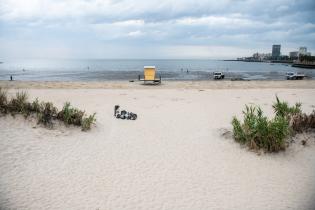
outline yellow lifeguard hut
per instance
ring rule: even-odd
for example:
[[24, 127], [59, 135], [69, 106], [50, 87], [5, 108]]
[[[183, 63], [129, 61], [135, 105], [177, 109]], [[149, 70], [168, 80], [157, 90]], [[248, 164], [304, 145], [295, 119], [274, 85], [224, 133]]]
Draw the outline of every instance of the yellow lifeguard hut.
[[156, 76], [156, 67], [154, 66], [144, 66], [144, 77], [142, 80], [140, 75], [139, 74], [139, 79], [140, 81], [144, 81], [144, 83], [149, 82], [153, 82], [153, 84], [161, 84], [161, 77], [160, 75], [158, 79]]

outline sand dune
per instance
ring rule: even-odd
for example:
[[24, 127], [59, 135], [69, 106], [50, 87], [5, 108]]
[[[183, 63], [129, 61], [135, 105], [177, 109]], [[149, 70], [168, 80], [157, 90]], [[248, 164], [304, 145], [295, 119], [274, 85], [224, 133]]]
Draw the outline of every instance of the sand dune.
[[[156, 90], [140, 88], [78, 89], [31, 89], [35, 86], [27, 85], [30, 97], [54, 102], [60, 108], [65, 101], [70, 101], [76, 106], [85, 110], [89, 113], [97, 112], [97, 125], [89, 132], [81, 132], [79, 128], [56, 125], [55, 129], [51, 130], [37, 126], [36, 122], [18, 117], [14, 119], [10, 116], [0, 117], [0, 203], [1, 209], [119, 209], [219, 209], [314, 209], [315, 185], [315, 136], [309, 136], [309, 145], [305, 147], [296, 142], [287, 151], [276, 154], [257, 154], [241, 147], [230, 138], [223, 138], [222, 131], [231, 129], [230, 122], [233, 115], [240, 116], [245, 103], [259, 104], [268, 115], [272, 114], [271, 105], [275, 95], [292, 103], [298, 101], [302, 102], [304, 111], [309, 112], [315, 107], [315, 89], [308, 88], [292, 89], [279, 88], [249, 89], [210, 89], [200, 85], [196, 88], [177, 88], [176, 84], [171, 88], [165, 90], [162, 86]], [[117, 120], [113, 116], [113, 108], [115, 104], [138, 114], [138, 119], [134, 121]], [[74, 88], [83, 87], [76, 84]]]

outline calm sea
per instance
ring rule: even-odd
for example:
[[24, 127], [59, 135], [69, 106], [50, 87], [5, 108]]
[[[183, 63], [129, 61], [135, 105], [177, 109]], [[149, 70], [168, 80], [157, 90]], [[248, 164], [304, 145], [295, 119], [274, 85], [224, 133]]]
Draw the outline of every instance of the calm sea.
[[207, 60], [185, 60], [163, 59], [155, 59], [153, 60], [145, 59], [60, 59], [56, 60], [52, 59], [7, 59], [1, 60], [0, 69], [0, 80], [8, 80], [12, 74], [14, 80], [31, 81], [94, 81], [117, 80], [128, 80], [137, 79], [139, 74], [143, 74], [143, 66], [148, 65], [154, 65], [164, 80], [210, 80], [214, 71], [223, 71], [228, 79], [233, 78], [240, 78], [252, 80], [285, 80], [285, 72], [296, 72], [303, 73], [311, 79], [315, 79], [315, 70], [294, 68], [287, 64], [254, 63], [231, 61]]

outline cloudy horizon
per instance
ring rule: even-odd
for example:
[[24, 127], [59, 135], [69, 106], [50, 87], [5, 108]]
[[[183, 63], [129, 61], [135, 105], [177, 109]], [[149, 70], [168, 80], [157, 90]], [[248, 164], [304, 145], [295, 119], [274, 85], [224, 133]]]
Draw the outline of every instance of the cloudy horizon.
[[292, 0], [259, 1], [251, 0], [230, 0], [212, 1], [200, 0], [196, 1], [178, 0], [153, 0], [149, 1], [137, 0], [54, 0], [0, 0], [0, 58], [140, 58], [195, 58], [224, 59], [249, 56], [256, 52], [270, 53], [272, 44], [281, 44], [281, 52], [286, 55], [291, 51], [297, 51], [300, 46], [306, 46], [310, 52], [315, 55], [315, 2], [311, 0], [296, 1]]

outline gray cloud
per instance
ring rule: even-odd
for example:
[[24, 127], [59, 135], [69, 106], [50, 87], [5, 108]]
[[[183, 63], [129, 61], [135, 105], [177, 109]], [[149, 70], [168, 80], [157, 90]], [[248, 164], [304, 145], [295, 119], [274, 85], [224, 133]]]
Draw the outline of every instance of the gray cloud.
[[[267, 0], [263, 1], [245, 0], [225, 0], [217, 1], [201, 0], [197, 1], [181, 0], [153, 0], [149, 1], [129, 0], [76, 0], [58, 1], [47, 0], [43, 1], [33, 0], [2, 0], [0, 7], [0, 44], [5, 47], [0, 48], [0, 56], [15, 56], [17, 46], [11, 43], [18, 42], [27, 47], [24, 51], [28, 55], [38, 56], [39, 45], [43, 51], [39, 55], [54, 56], [61, 55], [67, 57], [85, 56], [84, 49], [94, 47], [97, 53], [89, 52], [88, 56], [101, 57], [106, 54], [104, 49], [112, 49], [113, 57], [124, 57], [133, 50], [138, 52], [137, 56], [142, 57], [147, 56], [143, 50], [150, 49], [157, 51], [151, 56], [160, 57], [166, 55], [173, 57], [185, 56], [190, 57], [229, 57], [234, 56], [234, 52], [238, 52], [244, 55], [247, 48], [248, 54], [255, 50], [269, 50], [274, 43], [281, 43], [285, 52], [303, 45], [307, 46], [311, 50], [315, 50], [315, 21], [313, 13], [315, 12], [315, 2], [311, 0], [298, 1], [294, 0]], [[218, 56], [206, 49], [220, 49]], [[179, 53], [175, 48], [183, 50], [187, 47], [188, 54]], [[168, 49], [171, 53], [166, 53]], [[53, 47], [50, 43], [54, 43]]]

